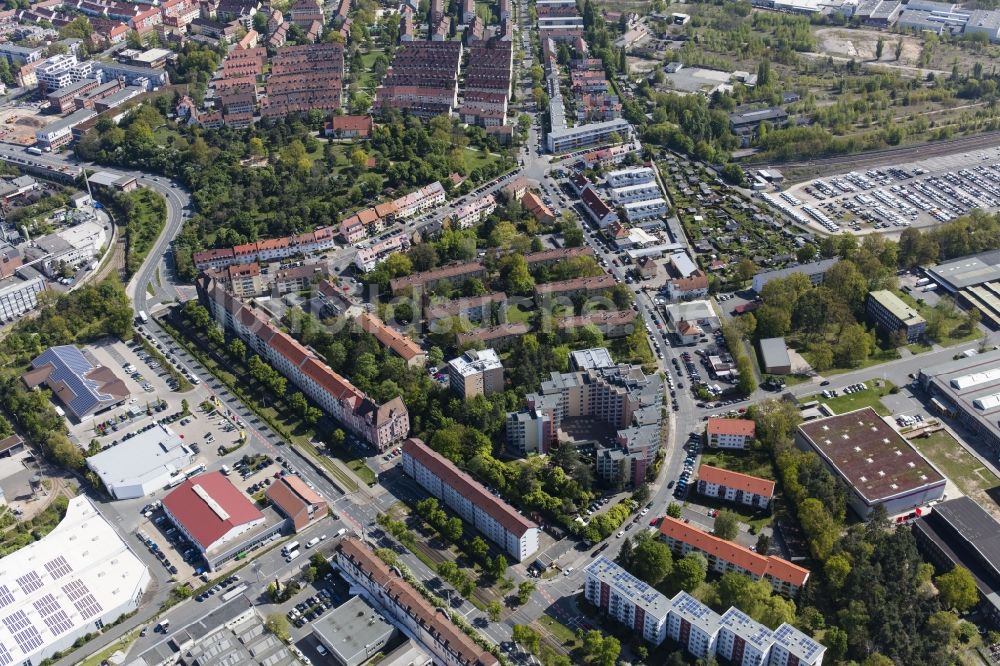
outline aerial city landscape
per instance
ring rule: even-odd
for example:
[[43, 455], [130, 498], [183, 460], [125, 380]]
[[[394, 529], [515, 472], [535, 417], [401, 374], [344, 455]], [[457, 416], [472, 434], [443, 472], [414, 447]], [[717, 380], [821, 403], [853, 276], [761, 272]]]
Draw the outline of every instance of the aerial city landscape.
[[5, 0], [0, 11], [0, 666], [512, 666], [1000, 666], [1000, 3], [995, 0], [720, 0], [709, 2], [602, 0]]

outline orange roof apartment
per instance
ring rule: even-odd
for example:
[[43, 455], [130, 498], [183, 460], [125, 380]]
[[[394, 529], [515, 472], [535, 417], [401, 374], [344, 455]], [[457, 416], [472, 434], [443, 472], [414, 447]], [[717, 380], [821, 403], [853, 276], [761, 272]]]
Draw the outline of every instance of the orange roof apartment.
[[716, 448], [741, 449], [745, 448], [753, 438], [755, 434], [755, 422], [747, 419], [709, 418], [706, 431], [709, 446]]
[[405, 361], [408, 367], [425, 367], [427, 355], [419, 345], [411, 339], [393, 328], [372, 314], [365, 312], [357, 317], [356, 321], [361, 328], [372, 335], [384, 346], [388, 348]]
[[703, 464], [699, 469], [696, 489], [700, 494], [724, 500], [730, 502], [762, 509], [769, 508], [773, 498], [775, 487], [774, 481]]
[[611, 289], [616, 284], [614, 278], [606, 273], [595, 277], [584, 277], [535, 285], [535, 301], [539, 302], [544, 299], [554, 297], [563, 297], [568, 298], [578, 294], [591, 295]]
[[272, 503], [291, 523], [296, 533], [308, 525], [312, 520], [322, 518], [326, 515], [328, 507], [325, 501], [300, 478], [295, 475], [285, 475], [269, 486], [265, 494]]
[[781, 558], [759, 554], [738, 544], [722, 539], [675, 518], [663, 516], [659, 529], [661, 537], [679, 558], [690, 552], [698, 552], [705, 556], [712, 571], [722, 574], [731, 570], [747, 575], [757, 580], [766, 579], [778, 593], [791, 597], [795, 596], [809, 578], [810, 571]]

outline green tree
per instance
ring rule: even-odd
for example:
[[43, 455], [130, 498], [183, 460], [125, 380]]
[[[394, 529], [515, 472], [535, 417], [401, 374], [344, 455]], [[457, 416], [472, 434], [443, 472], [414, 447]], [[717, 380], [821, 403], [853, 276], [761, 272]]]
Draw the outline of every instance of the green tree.
[[531, 595], [535, 590], [535, 585], [530, 581], [523, 581], [518, 585], [517, 596], [517, 600], [520, 605], [524, 605], [530, 599]]
[[739, 532], [739, 516], [733, 512], [726, 510], [722, 510], [716, 517], [714, 523], [713, 534], [723, 539], [730, 540], [735, 539]]
[[682, 509], [681, 505], [675, 502], [671, 501], [668, 505], [666, 512], [667, 515], [673, 518], [679, 519], [682, 515]]
[[745, 283], [753, 277], [757, 271], [757, 266], [750, 258], [742, 258], [737, 264], [735, 269], [737, 278], [739, 279], [741, 283]]
[[975, 582], [969, 570], [961, 566], [956, 566], [952, 570], [937, 577], [934, 582], [938, 589], [941, 602], [946, 608], [954, 609], [959, 612], [964, 612], [973, 607], [978, 601], [978, 593]]
[[265, 622], [265, 628], [281, 641], [288, 641], [290, 636], [290, 629], [288, 620], [282, 613], [272, 613], [267, 616]]
[[876, 53], [876, 60], [881, 60], [883, 55], [885, 42], [884, 38], [880, 36], [877, 41], [875, 55]]
[[492, 600], [487, 607], [487, 616], [491, 622], [497, 622], [502, 614], [502, 607], [500, 603], [496, 600]]

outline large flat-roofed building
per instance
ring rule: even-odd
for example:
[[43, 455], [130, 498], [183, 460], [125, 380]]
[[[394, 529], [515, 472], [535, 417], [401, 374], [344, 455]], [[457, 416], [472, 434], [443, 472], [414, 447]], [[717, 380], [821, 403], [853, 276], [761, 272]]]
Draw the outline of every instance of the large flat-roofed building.
[[539, 528], [535, 523], [525, 518], [505, 501], [489, 492], [482, 485], [460, 470], [450, 461], [434, 451], [419, 439], [411, 438], [404, 443], [402, 463], [405, 473], [431, 494], [436, 497], [519, 562], [525, 560], [538, 550]]
[[753, 277], [752, 288], [759, 294], [764, 286], [771, 280], [778, 278], [784, 278], [796, 273], [806, 274], [814, 285], [819, 284], [823, 281], [826, 273], [840, 259], [832, 258], [815, 262], [793, 266], [775, 270], [760, 272]]
[[6, 324], [15, 320], [25, 313], [34, 309], [38, 303], [38, 294], [46, 290], [46, 283], [41, 277], [34, 277], [27, 279], [23, 279], [17, 276], [11, 276], [0, 281], [0, 323]]
[[449, 361], [450, 388], [465, 400], [480, 395], [487, 396], [504, 390], [504, 368], [496, 351], [492, 349], [468, 350], [463, 355]]
[[867, 520], [876, 506], [882, 505], [890, 516], [905, 512], [941, 498], [945, 489], [945, 477], [869, 406], [846, 413], [814, 420], [800, 425], [795, 436], [796, 444], [804, 450], [817, 453], [829, 469], [847, 485], [848, 503], [861, 518]]
[[116, 499], [121, 500], [143, 497], [166, 486], [193, 462], [194, 454], [178, 435], [164, 425], [156, 424], [152, 428], [86, 459], [87, 465], [101, 480], [108, 492]]
[[580, 125], [553, 130], [547, 137], [547, 145], [550, 152], [559, 153], [594, 144], [609, 141], [615, 134], [622, 140], [627, 140], [631, 135], [631, 125], [626, 120], [619, 118], [612, 120]]
[[216, 570], [227, 561], [234, 558], [240, 553], [262, 543], [281, 531], [283, 521], [268, 523], [267, 518], [253, 503], [220, 472], [216, 471], [191, 477], [165, 496], [162, 501], [165, 514], [171, 521], [203, 555], [211, 570]]
[[336, 564], [350, 580], [364, 590], [364, 597], [376, 607], [383, 609], [387, 618], [417, 640], [434, 655], [434, 663], [449, 666], [498, 666], [500, 660], [481, 648], [452, 622], [446, 613], [434, 607], [362, 542], [353, 538], [345, 538], [340, 544], [336, 557]]
[[[983, 323], [995, 329], [1000, 328], [1000, 250], [992, 250], [942, 263], [926, 270], [927, 275], [944, 290], [952, 294], [965, 306], [978, 308], [981, 313]], [[999, 17], [1000, 13], [993, 12]]]
[[640, 580], [606, 557], [601, 556], [587, 565], [584, 570], [585, 576], [584, 590], [586, 599], [603, 612], [629, 628], [649, 643], [660, 645], [666, 638], [666, 627], [670, 601], [653, 587]]
[[361, 597], [355, 596], [318, 618], [311, 623], [313, 637], [325, 647], [339, 666], [359, 666], [378, 654], [396, 633], [395, 627]]
[[65, 516], [48, 535], [13, 552], [1, 560], [0, 597], [3, 608], [3, 622], [0, 626], [0, 664], [39, 664], [61, 651], [71, 647], [79, 639], [97, 631], [138, 608], [151, 577], [145, 565], [87, 497], [81, 496], [69, 500]]
[[918, 382], [931, 396], [933, 406], [937, 411], [954, 416], [973, 432], [984, 443], [993, 448], [994, 452], [1000, 454], [1000, 351], [989, 351], [922, 369], [918, 375]]
[[719, 628], [720, 616], [709, 608], [682, 590], [670, 602], [667, 627], [667, 635], [689, 653], [701, 659], [707, 658], [714, 654]]
[[980, 597], [980, 607], [993, 626], [1000, 626], [1000, 523], [968, 496], [963, 496], [939, 503], [913, 523], [913, 532], [919, 547], [938, 568], [947, 571], [958, 565], [965, 567], [973, 574]]
[[758, 580], [767, 580], [776, 592], [793, 598], [810, 577], [810, 571], [781, 558], [757, 553], [739, 544], [722, 539], [675, 518], [663, 516], [659, 529], [661, 539], [669, 546], [676, 556], [681, 557], [690, 552], [698, 552], [705, 556], [710, 570], [718, 572], [737, 571]]
[[922, 337], [926, 328], [926, 320], [913, 308], [908, 305], [897, 296], [888, 290], [877, 290], [869, 293], [866, 300], [866, 312], [868, 316], [880, 330], [889, 335], [903, 334], [907, 342], [915, 342]]
[[94, 415], [123, 404], [130, 394], [124, 382], [110, 369], [87, 358], [80, 349], [70, 344], [50, 348], [32, 361], [32, 368], [22, 376], [22, 380], [29, 390], [43, 384], [61, 402], [68, 414], [77, 421], [90, 420]]
[[720, 629], [716, 643], [716, 654], [735, 666], [757, 666], [767, 662], [773, 641], [772, 632], [768, 628], [752, 619], [738, 608], [730, 607], [721, 617], [719, 621]]

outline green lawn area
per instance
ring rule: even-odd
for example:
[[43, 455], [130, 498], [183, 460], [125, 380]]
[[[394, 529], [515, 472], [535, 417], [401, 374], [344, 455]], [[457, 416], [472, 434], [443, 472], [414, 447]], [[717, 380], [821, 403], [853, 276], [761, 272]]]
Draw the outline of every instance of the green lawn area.
[[1000, 487], [1000, 479], [957, 441], [947, 431], [941, 430], [926, 437], [918, 437], [909, 441], [940, 470], [959, 487], [962, 492], [971, 497], [987, 509], [997, 513], [997, 504], [989, 493]]
[[138, 637], [139, 629], [133, 629], [104, 649], [99, 652], [93, 654], [80, 662], [80, 666], [98, 666], [102, 663], [118, 650], [125, 652], [128, 648]]
[[[890, 412], [881, 404], [880, 398], [889, 393], [895, 386], [892, 382], [878, 380], [871, 380], [865, 383], [870, 389], [850, 394], [842, 393], [833, 399], [824, 399], [820, 393], [801, 398], [801, 402], [806, 402], [817, 400], [826, 405], [837, 414], [855, 410], [870, 405], [879, 415], [886, 416]], [[876, 388], [876, 381], [883, 385]]]
[[575, 631], [547, 614], [544, 614], [539, 617], [538, 622], [555, 640], [569, 650], [575, 649], [577, 643]]
[[709, 449], [705, 449], [701, 456], [701, 464], [713, 466], [762, 478], [774, 480], [773, 466], [769, 457], [763, 450], [732, 451]]
[[515, 305], [516, 306], [511, 307], [506, 310], [506, 314], [507, 318], [510, 323], [528, 323], [533, 313], [532, 311], [526, 311]]
[[500, 156], [490, 153], [486, 153], [476, 148], [466, 148], [466, 158], [465, 162], [469, 172], [475, 169], [492, 163], [498, 160]]
[[363, 72], [358, 75], [357, 79], [360, 85], [363, 89], [376, 87], [380, 81], [375, 80], [374, 76], [371, 71], [372, 66], [375, 60], [378, 55], [384, 53], [384, 49], [374, 49], [366, 53], [362, 54], [361, 58], [363, 65]]
[[[943, 326], [944, 336], [936, 343], [945, 347], [957, 345], [974, 340], [982, 336], [982, 332], [977, 326], [971, 330], [965, 330], [964, 323], [966, 318], [963, 310], [956, 310], [955, 315], [945, 318]], [[894, 292], [905, 302], [919, 312], [925, 319], [929, 319], [933, 308], [921, 299], [917, 299], [906, 292]], [[929, 346], [918, 343], [910, 346], [915, 353], [930, 350]]]

